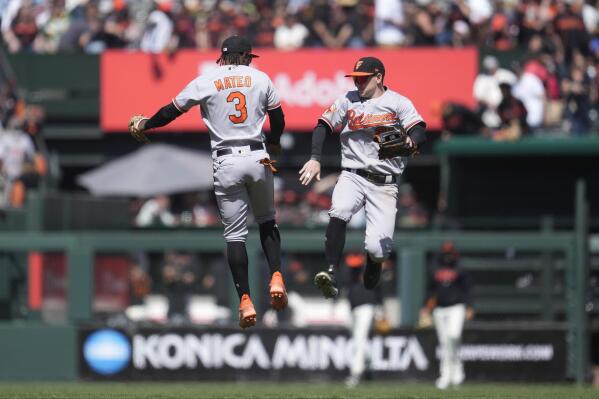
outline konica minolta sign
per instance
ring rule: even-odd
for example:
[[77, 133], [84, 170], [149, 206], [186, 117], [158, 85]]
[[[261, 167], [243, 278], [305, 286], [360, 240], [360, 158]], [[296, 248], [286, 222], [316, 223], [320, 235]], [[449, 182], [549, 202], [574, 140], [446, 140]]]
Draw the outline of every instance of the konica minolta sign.
[[[237, 329], [187, 328], [146, 328], [128, 332], [106, 329], [83, 329], [80, 335], [81, 348], [80, 369], [82, 378], [101, 379], [239, 379], [258, 377], [264, 379], [287, 380], [306, 378], [339, 379], [347, 374], [350, 366], [353, 341], [344, 329], [266, 329], [256, 328], [246, 332]], [[557, 380], [565, 378], [565, 334], [561, 331], [509, 331], [511, 332], [466, 330], [460, 355], [464, 361], [469, 380]], [[433, 330], [395, 330], [386, 336], [372, 336], [369, 341], [369, 372], [376, 378], [433, 380], [438, 374], [437, 340]]]

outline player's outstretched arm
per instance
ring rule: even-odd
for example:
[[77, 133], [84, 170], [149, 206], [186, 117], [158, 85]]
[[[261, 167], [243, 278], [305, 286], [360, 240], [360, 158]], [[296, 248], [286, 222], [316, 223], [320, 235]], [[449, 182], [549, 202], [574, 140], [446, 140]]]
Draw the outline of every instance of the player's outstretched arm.
[[158, 110], [150, 119], [142, 115], [136, 115], [132, 117], [129, 123], [129, 133], [138, 141], [144, 143], [148, 143], [150, 142], [143, 132], [150, 129], [165, 126], [184, 113], [177, 108], [173, 102], [171, 102]]
[[277, 108], [267, 111], [269, 116], [270, 126], [271, 131], [266, 137], [266, 142], [268, 154], [272, 156], [278, 156], [281, 152], [280, 138], [284, 130], [285, 124], [284, 115], [281, 107], [277, 107]]
[[320, 162], [322, 151], [322, 147], [327, 133], [331, 133], [332, 131], [328, 124], [321, 120], [319, 120], [317, 126], [314, 128], [312, 136], [312, 146], [311, 159], [307, 162], [304, 165], [299, 171], [300, 177], [299, 179], [302, 185], [308, 185], [313, 179], [320, 180], [321, 167]]
[[320, 162], [312, 159], [305, 163], [299, 172], [300, 176], [299, 179], [302, 185], [307, 185], [314, 179], [319, 182], [321, 169]]
[[143, 134], [144, 126], [148, 118], [143, 115], [135, 115], [131, 117], [128, 126], [129, 133], [133, 136], [133, 138], [137, 141], [145, 144], [150, 143], [149, 139]]

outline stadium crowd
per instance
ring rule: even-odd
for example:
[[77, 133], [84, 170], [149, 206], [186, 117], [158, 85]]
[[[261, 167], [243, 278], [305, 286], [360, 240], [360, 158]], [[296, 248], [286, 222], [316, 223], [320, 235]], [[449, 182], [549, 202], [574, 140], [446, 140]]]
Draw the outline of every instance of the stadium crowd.
[[206, 50], [217, 49], [224, 37], [235, 34], [248, 37], [256, 47], [270, 47], [284, 51], [302, 48], [348, 48], [426, 46], [476, 46], [483, 52], [519, 51], [519, 59], [501, 66], [497, 58], [487, 57], [472, 90], [478, 105], [474, 110], [461, 104], [445, 103], [442, 109], [445, 136], [457, 133], [480, 132], [497, 140], [516, 139], [524, 135], [552, 129], [577, 135], [599, 130], [598, 80], [596, 64], [599, 59], [599, 3], [595, 0], [438, 0], [269, 0], [251, 1], [213, 0], [6, 0], [0, 2], [0, 25], [5, 46], [11, 52], [55, 53], [60, 52], [98, 53], [111, 48], [140, 50], [153, 53], [171, 53], [184, 48]]
[[154, 52], [173, 51], [179, 48], [215, 49], [225, 37], [234, 34], [246, 36], [258, 47], [273, 47], [286, 50], [302, 47], [325, 47], [330, 48], [388, 46], [460, 46], [473, 45], [501, 50], [527, 47], [536, 35], [541, 35], [556, 51], [563, 50], [566, 62], [570, 62], [576, 49], [587, 55], [596, 54], [599, 47], [598, 27], [599, 11], [595, 0], [437, 0], [262, 0], [256, 1], [232, 0], [5, 0], [0, 2], [0, 14], [3, 37], [11, 52], [26, 51], [49, 53], [60, 51], [82, 51], [96, 53], [108, 48], [128, 48]]

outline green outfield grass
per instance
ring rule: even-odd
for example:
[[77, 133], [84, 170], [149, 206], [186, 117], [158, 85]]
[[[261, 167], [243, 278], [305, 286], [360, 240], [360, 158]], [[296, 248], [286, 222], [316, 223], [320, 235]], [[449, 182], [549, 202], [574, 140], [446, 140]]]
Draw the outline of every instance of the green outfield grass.
[[304, 383], [167, 383], [150, 382], [146, 383], [82, 383], [0, 383], [0, 398], [22, 399], [52, 398], [69, 399], [73, 398], [128, 399], [149, 398], [153, 399], [244, 398], [281, 398], [285, 399], [308, 398], [326, 398], [435, 399], [439, 398], [530, 399], [574, 399], [599, 398], [599, 389], [562, 385], [469, 384], [457, 389], [439, 391], [430, 385], [421, 384], [381, 383], [366, 383], [355, 389], [349, 390], [340, 384]]

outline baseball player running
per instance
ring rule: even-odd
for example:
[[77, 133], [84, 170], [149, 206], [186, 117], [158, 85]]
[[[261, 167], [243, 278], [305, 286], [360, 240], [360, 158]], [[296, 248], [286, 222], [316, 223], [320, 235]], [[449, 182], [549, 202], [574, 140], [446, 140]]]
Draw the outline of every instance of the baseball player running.
[[311, 158], [299, 171], [301, 184], [308, 185], [313, 179], [320, 180], [320, 158], [325, 135], [334, 131], [337, 126], [343, 126], [340, 136], [342, 157], [342, 171], [333, 192], [329, 223], [326, 232], [325, 253], [328, 269], [315, 275], [315, 283], [326, 298], [337, 297], [338, 291], [335, 275], [345, 244], [346, 225], [353, 215], [364, 206], [366, 217], [365, 248], [367, 253], [363, 281], [366, 288], [373, 289], [379, 281], [382, 263], [392, 252], [398, 189], [398, 179], [406, 165], [408, 156], [416, 155], [418, 147], [426, 140], [425, 123], [410, 100], [384, 86], [385, 68], [379, 59], [365, 56], [357, 61], [352, 72], [345, 76], [353, 78], [357, 90], [348, 92], [322, 114], [313, 132]]
[[[215, 70], [195, 78], [167, 105], [163, 107], [150, 118], [138, 115], [132, 118], [129, 125], [130, 132], [138, 141], [149, 142], [143, 131], [166, 125], [195, 105], [200, 105], [203, 120], [209, 129], [213, 160], [214, 188], [224, 228], [224, 236], [227, 246], [227, 257], [239, 298], [239, 324], [243, 329], [256, 324], [256, 312], [250, 297], [248, 274], [248, 258], [245, 243], [248, 232], [247, 218], [250, 205], [259, 227], [261, 243], [271, 271], [270, 292], [272, 308], [279, 310], [287, 306], [287, 295], [280, 269], [280, 235], [275, 220], [273, 174], [275, 170], [268, 154], [280, 154], [279, 138], [284, 128], [284, 117], [277, 92], [270, 78], [264, 73], [248, 66], [254, 57], [249, 41], [239, 36], [231, 36], [222, 42], [220, 58], [216, 62], [220, 65]], [[266, 136], [266, 149], [263, 141], [262, 128], [267, 113], [270, 119], [271, 133]]]
[[464, 368], [459, 354], [464, 321], [473, 319], [474, 313], [472, 305], [471, 288], [472, 284], [469, 274], [459, 267], [459, 253], [451, 241], [444, 243], [441, 249], [437, 267], [429, 273], [427, 285], [426, 305], [421, 310], [421, 320], [430, 320], [431, 312], [438, 338], [440, 350], [440, 376], [436, 381], [436, 388], [443, 389], [462, 384], [465, 378]]

